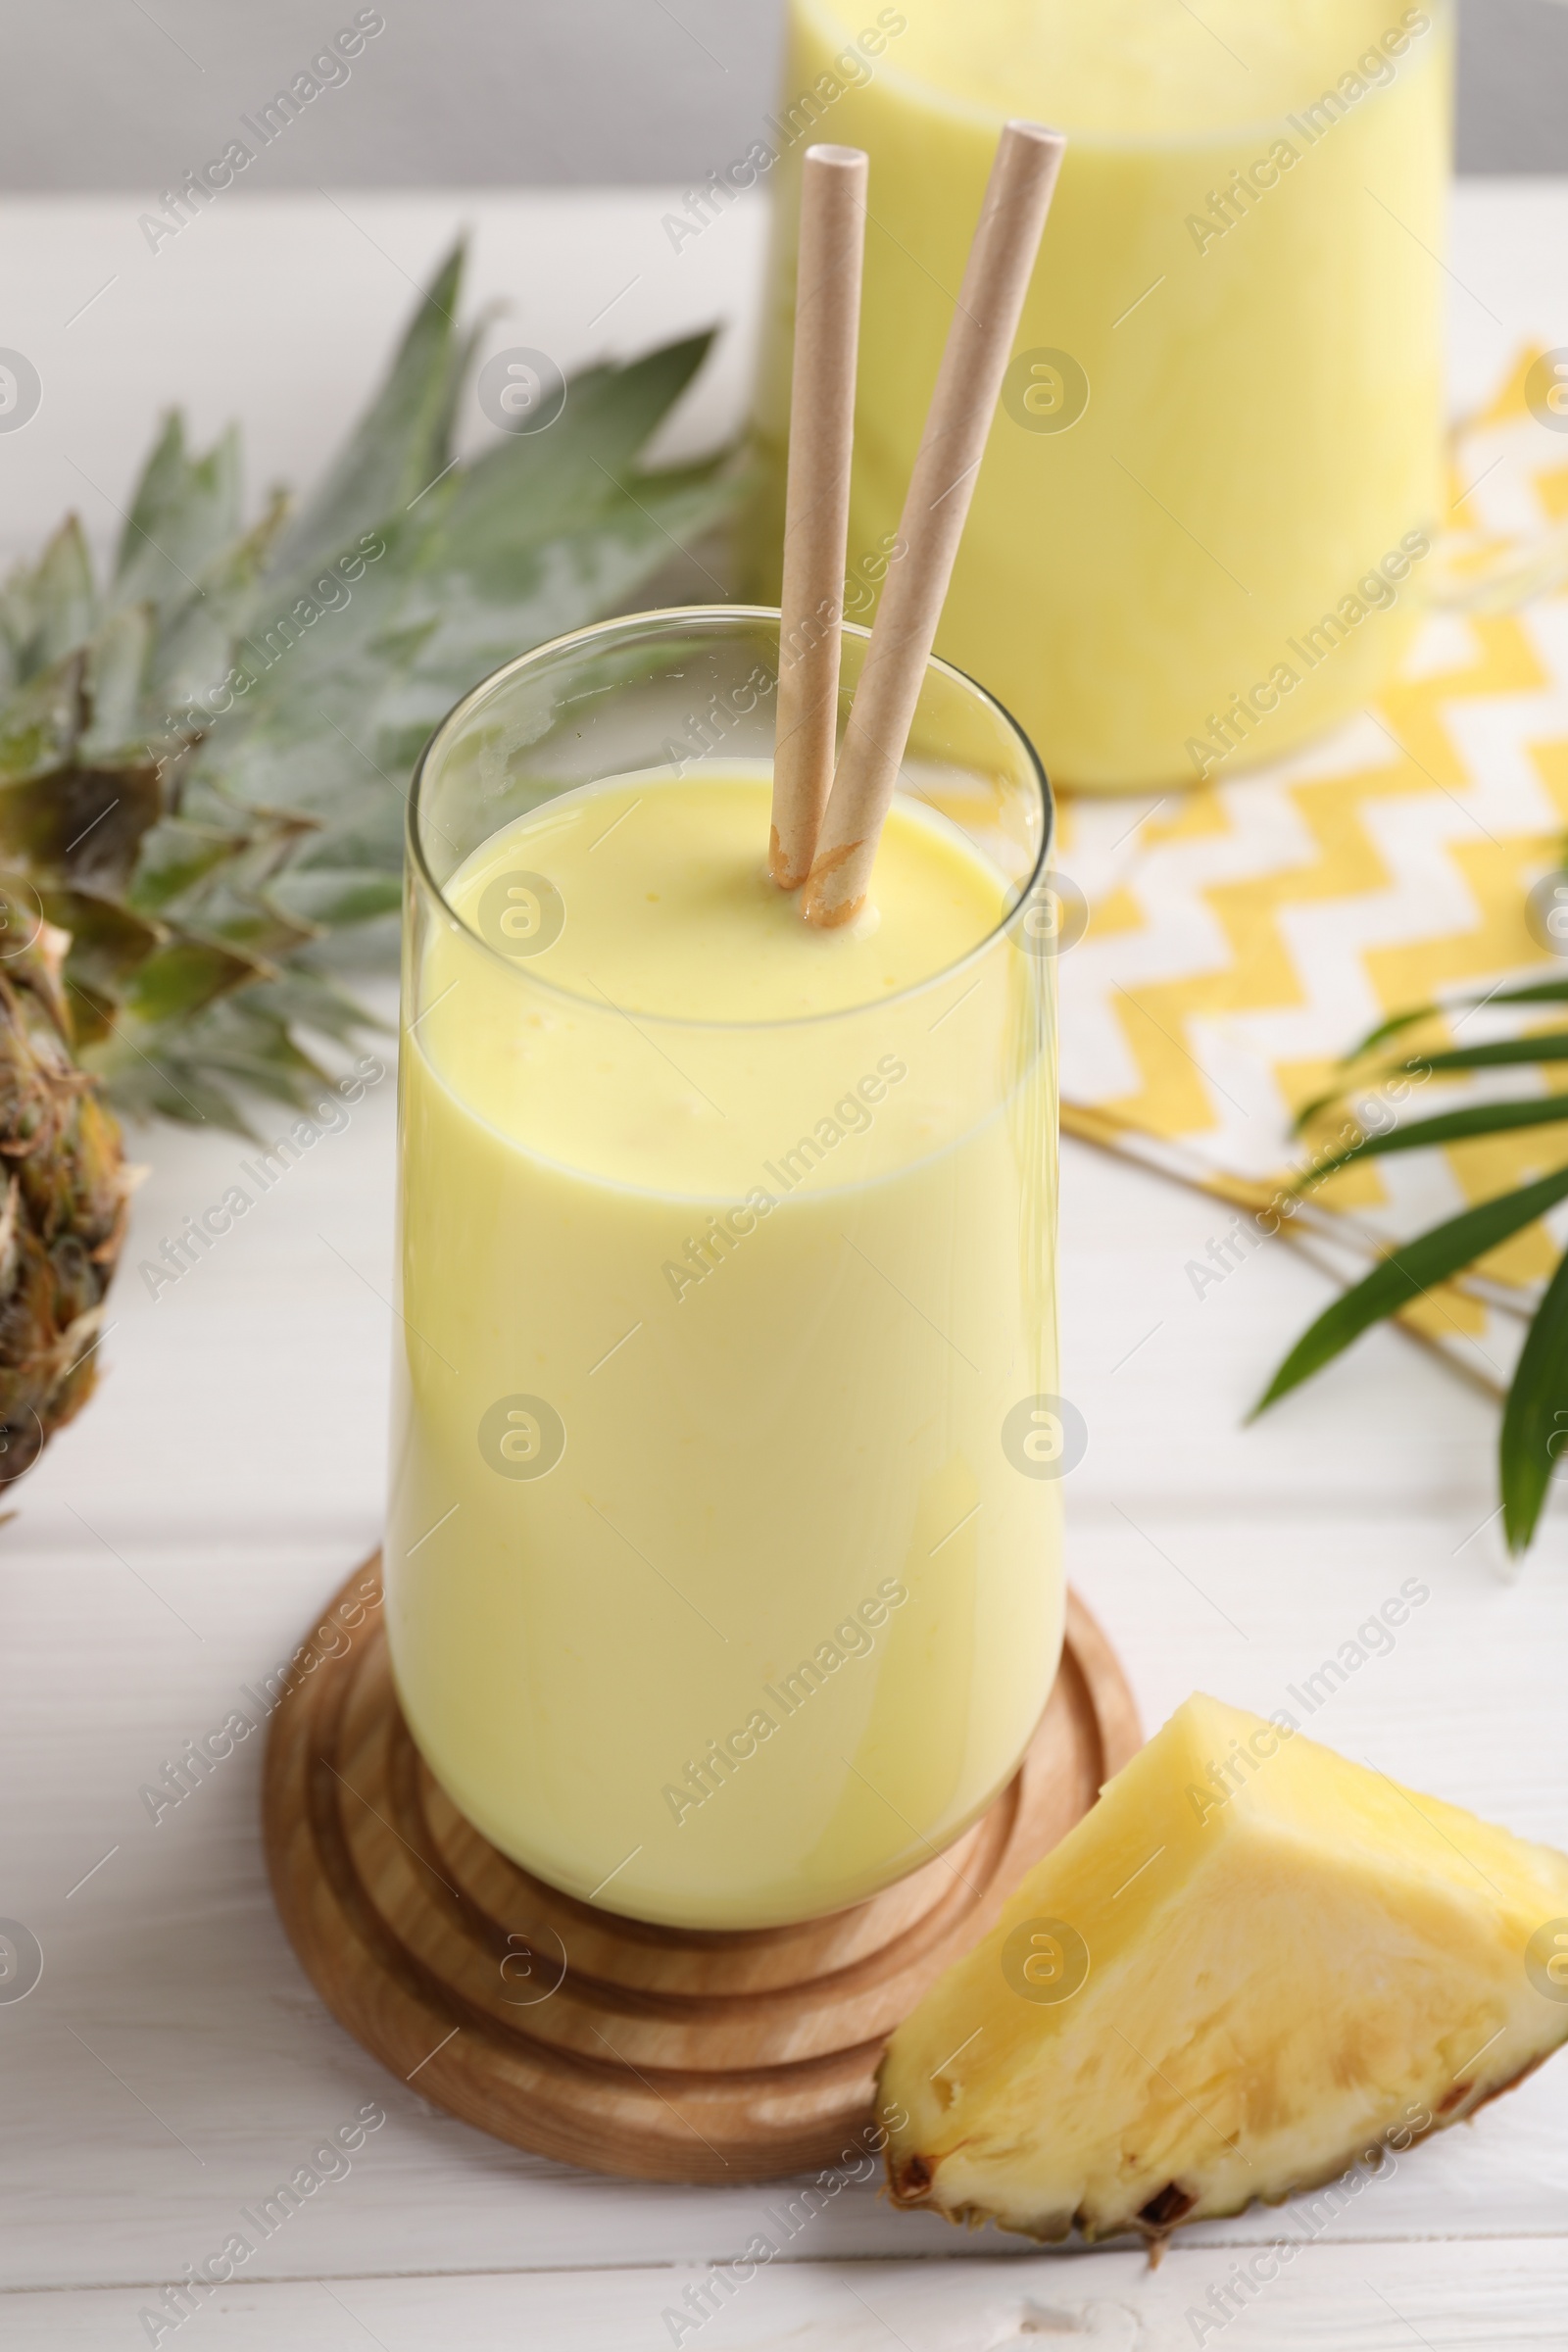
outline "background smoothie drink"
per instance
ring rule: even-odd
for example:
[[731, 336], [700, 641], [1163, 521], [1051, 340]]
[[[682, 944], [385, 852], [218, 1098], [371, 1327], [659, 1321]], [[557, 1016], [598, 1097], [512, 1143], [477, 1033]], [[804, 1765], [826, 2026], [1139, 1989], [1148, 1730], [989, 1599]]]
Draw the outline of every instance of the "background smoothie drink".
[[1200, 11], [1158, 0], [906, 0], [879, 15], [849, 0], [793, 0], [785, 93], [774, 126], [776, 253], [758, 427], [771, 481], [758, 541], [757, 584], [771, 595], [782, 494], [792, 323], [794, 173], [809, 137], [858, 144], [871, 159], [848, 607], [867, 618], [887, 561], [1000, 119], [1030, 114], [1067, 130], [1068, 150], [937, 648], [987, 682], [1020, 718], [1056, 781], [1089, 788], [1190, 782], [1224, 762], [1273, 755], [1360, 705], [1385, 677], [1410, 626], [1419, 580], [1395, 588], [1375, 567], [1438, 517], [1442, 263], [1453, 28], [1449, 0], [1207, 0]]
[[[444, 898], [416, 931], [404, 1068], [404, 1282], [388, 1558], [390, 1631], [399, 1690], [417, 1743], [451, 1795], [497, 1843], [556, 1886], [633, 1915], [701, 1927], [758, 1926], [841, 1908], [928, 1859], [985, 1806], [1011, 1772], [1051, 1689], [1064, 1607], [1052, 1446], [1029, 1402], [1055, 1389], [1053, 1253], [1054, 1109], [1050, 970], [1013, 915], [1026, 846], [901, 795], [877, 865], [878, 924], [816, 934], [765, 878], [769, 769], [728, 755], [553, 794], [476, 844], [449, 844]], [[950, 761], [929, 768], [933, 797], [981, 821], [998, 779], [977, 785]]]

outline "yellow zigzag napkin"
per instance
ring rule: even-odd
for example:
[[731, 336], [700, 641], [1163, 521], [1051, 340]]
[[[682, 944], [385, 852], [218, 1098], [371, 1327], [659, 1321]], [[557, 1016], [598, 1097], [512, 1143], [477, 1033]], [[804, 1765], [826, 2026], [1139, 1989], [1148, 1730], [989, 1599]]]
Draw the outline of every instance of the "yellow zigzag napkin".
[[[1510, 1034], [1519, 1023], [1458, 1000], [1525, 979], [1568, 973], [1526, 928], [1527, 892], [1557, 866], [1568, 822], [1568, 434], [1540, 419], [1543, 354], [1525, 352], [1491, 405], [1456, 429], [1451, 452], [1448, 529], [1433, 556], [1434, 603], [1397, 676], [1375, 704], [1333, 737], [1268, 765], [1223, 772], [1136, 815], [1125, 801], [1068, 802], [1057, 862], [1090, 902], [1089, 931], [1061, 959], [1063, 1127], [1221, 1198], [1237, 1212], [1278, 1222], [1277, 1195], [1340, 1122], [1296, 1138], [1293, 1116], [1336, 1081], [1340, 1057], [1384, 1016], [1434, 999], [1453, 1007], [1446, 1021], [1414, 1034], [1425, 1047]], [[1357, 1279], [1388, 1245], [1562, 1162], [1568, 1132], [1550, 1127], [1371, 1162], [1329, 1181], [1286, 1227], [1344, 1280]], [[1502, 1385], [1554, 1243], [1538, 1225], [1410, 1309], [1404, 1320], [1493, 1385]], [[1568, 1088], [1563, 1065], [1422, 1084], [1399, 1107], [1422, 1116], [1468, 1101]]]

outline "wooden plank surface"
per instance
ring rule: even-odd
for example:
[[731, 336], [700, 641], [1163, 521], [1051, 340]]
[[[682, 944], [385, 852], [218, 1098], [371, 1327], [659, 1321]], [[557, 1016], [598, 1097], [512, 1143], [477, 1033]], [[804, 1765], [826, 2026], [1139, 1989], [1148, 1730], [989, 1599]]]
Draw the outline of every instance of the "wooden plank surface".
[[[501, 2149], [388, 2080], [327, 2018], [290, 1957], [267, 1896], [257, 1828], [259, 1738], [154, 1822], [140, 1790], [291, 1649], [305, 1619], [376, 1537], [383, 1470], [391, 1222], [390, 1078], [173, 1289], [150, 1298], [135, 1261], [222, 1190], [245, 1147], [231, 1138], [154, 1131], [100, 1396], [24, 1486], [0, 1544], [0, 1915], [24, 1920], [44, 1945], [45, 1978], [27, 2001], [0, 2006], [0, 2338], [24, 2351], [148, 2340], [136, 2317], [148, 2289], [204, 2258], [334, 2130], [378, 2101], [387, 2122], [181, 2331], [196, 2345], [333, 2347], [658, 2346], [696, 2267], [740, 2253], [777, 2191], [636, 2185], [575, 2174]], [[1264, 1250], [1200, 1302], [1183, 1271], [1224, 1222], [1207, 1202], [1070, 1148], [1062, 1186], [1066, 1385], [1090, 1422], [1090, 1452], [1069, 1486], [1072, 1573], [1124, 1656], [1148, 1723], [1199, 1686], [1251, 1706], [1274, 1705], [1409, 1577], [1431, 1588], [1389, 1654], [1369, 1660], [1312, 1727], [1340, 1747], [1530, 1834], [1568, 1845], [1568, 1539], [1559, 1515], [1517, 1584], [1501, 1577], [1491, 1534], [1493, 1427], [1476, 1397], [1387, 1333], [1255, 1431], [1239, 1422], [1277, 1352], [1323, 1298], [1316, 1276], [1284, 1250]], [[761, 216], [735, 217], [665, 270], [657, 251], [662, 195], [349, 201], [360, 225], [342, 237], [323, 200], [215, 208], [174, 253], [184, 276], [120, 321], [122, 395], [94, 407], [86, 390], [117, 345], [56, 343], [51, 368], [73, 369], [57, 440], [0, 436], [0, 502], [32, 532], [67, 498], [66, 443], [116, 495], [161, 403], [187, 395], [208, 429], [238, 408], [271, 463], [302, 470], [356, 402], [416, 274], [465, 212], [479, 220], [477, 294], [539, 283], [560, 323], [526, 332], [569, 359], [732, 311], [749, 336]], [[1378, 2184], [1224, 2333], [1240, 2346], [1568, 2344], [1568, 2067], [1560, 2062]], [[1189, 2313], [1289, 2216], [1205, 2227], [1152, 2276], [1134, 2254], [1042, 2255], [886, 2209], [870, 2185], [843, 2184], [769, 2269], [687, 2342], [983, 2348], [1053, 2334], [1117, 2347], [1194, 2342]], [[1561, 189], [1465, 188], [1453, 265], [1500, 317], [1497, 328], [1456, 291], [1456, 377], [1473, 397], [1499, 353], [1525, 332], [1568, 344]], [[23, 310], [97, 280], [105, 214], [68, 203], [4, 208]], [[649, 270], [597, 328], [571, 280], [612, 293], [622, 254]], [[743, 377], [739, 360], [688, 431], [719, 427]]]
[[[1478, 2262], [1473, 2249], [1449, 2244], [1315, 2247], [1293, 2259], [1289, 2279], [1233, 2302], [1230, 2326], [1211, 2297], [1235, 2275], [1232, 2257], [1175, 2249], [1155, 2273], [1136, 2254], [960, 2264], [799, 2262], [760, 2269], [727, 2299], [704, 2267], [418, 2278], [345, 2276], [225, 2288], [165, 2343], [220, 2344], [229, 2352], [342, 2352], [368, 2342], [393, 2352], [458, 2345], [480, 2352], [655, 2352], [677, 2341], [710, 2352], [1172, 2352], [1199, 2343], [1282, 2352], [1494, 2352], [1501, 2345], [1559, 2352], [1568, 2329], [1568, 2263], [1560, 2245], [1503, 2237]], [[17, 2296], [5, 2310], [17, 2341], [75, 2352], [148, 2340], [136, 2288]]]

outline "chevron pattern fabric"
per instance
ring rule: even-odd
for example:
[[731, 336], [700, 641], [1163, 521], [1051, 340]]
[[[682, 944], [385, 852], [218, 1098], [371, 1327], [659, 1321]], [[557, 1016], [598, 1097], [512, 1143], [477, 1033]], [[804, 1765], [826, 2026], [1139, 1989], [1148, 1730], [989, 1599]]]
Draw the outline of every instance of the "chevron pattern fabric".
[[[1410, 652], [1380, 700], [1335, 735], [1269, 765], [1218, 764], [1199, 787], [1138, 810], [1124, 801], [1079, 800], [1064, 807], [1058, 864], [1090, 901], [1089, 929], [1061, 962], [1063, 1126], [1279, 1224], [1278, 1192], [1340, 1136], [1343, 1109], [1296, 1136], [1295, 1114], [1335, 1083], [1341, 1057], [1385, 1016], [1433, 999], [1452, 1010], [1417, 1034], [1423, 1048], [1518, 1033], [1519, 1017], [1466, 1006], [1469, 996], [1568, 970], [1527, 920], [1528, 892], [1562, 866], [1568, 824], [1568, 434], [1543, 398], [1544, 355], [1526, 351], [1492, 403], [1453, 433], [1447, 527], [1420, 573], [1426, 612]], [[1568, 1131], [1553, 1125], [1366, 1163], [1329, 1180], [1292, 1221], [1297, 1239], [1315, 1237], [1343, 1278], [1354, 1279], [1388, 1244], [1562, 1161]], [[1497, 1384], [1537, 1288], [1568, 1231], [1534, 1228], [1416, 1305], [1407, 1319]], [[1431, 1113], [1490, 1095], [1564, 1091], [1568, 1122], [1568, 1063], [1421, 1083], [1400, 1103], [1364, 1102], [1365, 1120]], [[1544, 1007], [1540, 1025], [1561, 1027], [1561, 1012]]]

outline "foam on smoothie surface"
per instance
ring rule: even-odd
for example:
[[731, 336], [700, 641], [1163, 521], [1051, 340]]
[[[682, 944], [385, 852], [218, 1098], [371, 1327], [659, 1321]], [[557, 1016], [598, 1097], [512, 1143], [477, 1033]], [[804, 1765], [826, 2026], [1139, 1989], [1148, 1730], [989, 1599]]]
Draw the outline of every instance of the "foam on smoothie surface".
[[951, 967], [994, 930], [1007, 909], [1002, 878], [949, 826], [903, 804], [895, 807], [884, 832], [876, 871], [876, 924], [824, 934], [803, 924], [795, 899], [777, 891], [765, 874], [771, 780], [763, 770], [605, 783], [570, 795], [490, 838], [446, 887], [450, 904], [471, 921], [489, 884], [519, 865], [547, 877], [560, 894], [566, 917], [559, 939], [528, 960], [529, 972], [598, 1005], [608, 1000], [629, 1013], [730, 1022], [798, 1018], [874, 1002]]

